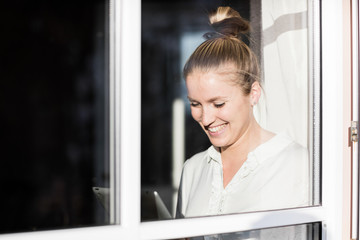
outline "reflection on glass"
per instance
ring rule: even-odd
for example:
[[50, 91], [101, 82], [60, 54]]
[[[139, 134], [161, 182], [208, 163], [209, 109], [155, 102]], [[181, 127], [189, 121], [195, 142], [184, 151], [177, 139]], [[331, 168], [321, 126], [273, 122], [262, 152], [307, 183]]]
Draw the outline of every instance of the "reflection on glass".
[[[142, 173], [142, 220], [163, 219], [157, 214], [158, 204], [147, 204], [156, 200], [145, 200], [145, 196], [156, 191], [172, 216], [176, 216], [177, 193], [180, 189], [177, 217], [196, 216], [286, 208], [311, 205], [312, 196], [311, 187], [312, 183], [311, 164], [312, 156], [308, 156], [311, 132], [308, 122], [308, 93], [308, 59], [307, 1], [287, 2], [279, 5], [262, 1], [227, 1], [223, 3], [216, 1], [173, 1], [169, 3], [158, 0], [142, 0]], [[259, 85], [256, 90], [258, 94], [249, 110], [260, 127], [260, 135], [250, 134], [256, 141], [246, 141], [239, 146], [249, 148], [240, 154], [228, 154], [228, 160], [237, 155], [239, 161], [229, 165], [225, 155], [229, 142], [224, 144], [218, 135], [229, 126], [231, 121], [218, 116], [216, 124], [202, 123], [204, 112], [222, 108], [221, 104], [227, 100], [213, 101], [222, 94], [229, 98], [230, 94], [225, 94], [226, 85], [215, 86], [211, 99], [213, 108], [204, 109], [210, 101], [200, 95], [206, 93], [208, 83], [203, 86], [194, 86], [189, 89], [189, 80], [184, 81], [182, 70], [187, 60], [194, 51], [204, 40], [203, 33], [214, 32], [207, 37], [213, 38], [224, 33], [212, 29], [206, 15], [220, 5], [229, 5], [250, 22], [250, 32], [241, 40], [252, 49], [252, 54], [258, 58], [259, 72], [254, 74]], [[208, 79], [216, 67], [203, 68], [195, 74], [191, 71], [189, 76], [195, 79]], [[243, 105], [235, 107], [230, 117], [238, 122], [244, 115]], [[181, 188], [179, 184], [184, 162], [199, 152], [195, 160], [186, 161], [182, 177]], [[233, 76], [218, 77], [233, 79]], [[204, 132], [196, 121], [203, 125]], [[190, 89], [201, 89], [197, 93]], [[237, 132], [231, 131], [231, 137]], [[199, 160], [202, 156], [204, 161]]]
[[321, 223], [309, 223], [311, 224], [306, 224], [290, 226], [273, 228], [264, 229], [247, 231], [230, 233], [217, 234], [213, 235], [184, 238], [187, 240], [267, 240], [271, 239], [282, 240], [286, 240], [290, 239], [295, 240], [321, 240]]
[[[109, 187], [108, 128], [108, 84], [106, 63], [107, 55], [107, 2], [102, 0], [92, 1], [7, 1], [1, 3], [2, 36], [0, 43], [2, 66], [0, 72], [2, 78], [0, 92], [1, 123], [2, 127], [0, 141], [2, 147], [0, 168], [2, 172], [0, 178], [2, 185], [0, 233], [109, 224], [109, 215], [96, 197], [102, 197], [95, 194], [93, 187]], [[103, 201], [105, 207], [108, 200]]]

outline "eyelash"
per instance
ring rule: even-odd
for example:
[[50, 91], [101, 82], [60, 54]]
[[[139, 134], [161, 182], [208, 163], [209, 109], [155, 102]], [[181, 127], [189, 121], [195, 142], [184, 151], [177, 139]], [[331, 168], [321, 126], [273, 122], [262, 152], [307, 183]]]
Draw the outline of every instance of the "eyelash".
[[225, 103], [222, 103], [218, 104], [214, 104], [216, 108], [219, 108], [223, 107]]
[[[226, 103], [215, 104], [214, 102], [214, 106], [217, 108], [220, 108], [224, 106], [225, 104]], [[199, 106], [199, 103], [193, 102], [191, 102], [190, 105], [191, 107], [195, 107]]]
[[200, 103], [192, 102], [189, 104], [193, 107], [197, 107], [199, 104]]

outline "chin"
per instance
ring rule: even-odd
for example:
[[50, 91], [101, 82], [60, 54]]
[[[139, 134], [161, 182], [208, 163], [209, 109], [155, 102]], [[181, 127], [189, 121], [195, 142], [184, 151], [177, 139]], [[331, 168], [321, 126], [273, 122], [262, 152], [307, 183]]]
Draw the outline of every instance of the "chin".
[[220, 141], [215, 141], [217, 140], [213, 141], [215, 140], [211, 141], [210, 139], [211, 144], [216, 147], [218, 148], [222, 148], [227, 146], [224, 142]]

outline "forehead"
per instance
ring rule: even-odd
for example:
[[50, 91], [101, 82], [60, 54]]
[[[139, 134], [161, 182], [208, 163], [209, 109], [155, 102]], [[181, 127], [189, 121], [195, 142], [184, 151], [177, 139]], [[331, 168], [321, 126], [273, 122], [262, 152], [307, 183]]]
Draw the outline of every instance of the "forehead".
[[196, 99], [209, 99], [215, 96], [229, 97], [235, 94], [239, 94], [243, 95], [241, 89], [239, 85], [235, 83], [236, 76], [236, 72], [232, 69], [224, 68], [219, 69], [211, 69], [206, 71], [200, 70], [195, 70], [187, 76], [186, 83], [189, 98]]

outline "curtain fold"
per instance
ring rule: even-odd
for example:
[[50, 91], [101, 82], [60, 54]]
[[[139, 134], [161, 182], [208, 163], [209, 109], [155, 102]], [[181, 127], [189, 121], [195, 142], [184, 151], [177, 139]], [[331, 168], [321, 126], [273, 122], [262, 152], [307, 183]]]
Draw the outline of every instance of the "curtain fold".
[[296, 141], [307, 148], [308, 138], [308, 40], [307, 17], [307, 1], [289, 0], [262, 0], [262, 25], [263, 67], [263, 85], [264, 93], [262, 99], [262, 103], [256, 108], [256, 115], [261, 125], [271, 131], [279, 133], [284, 131]]

